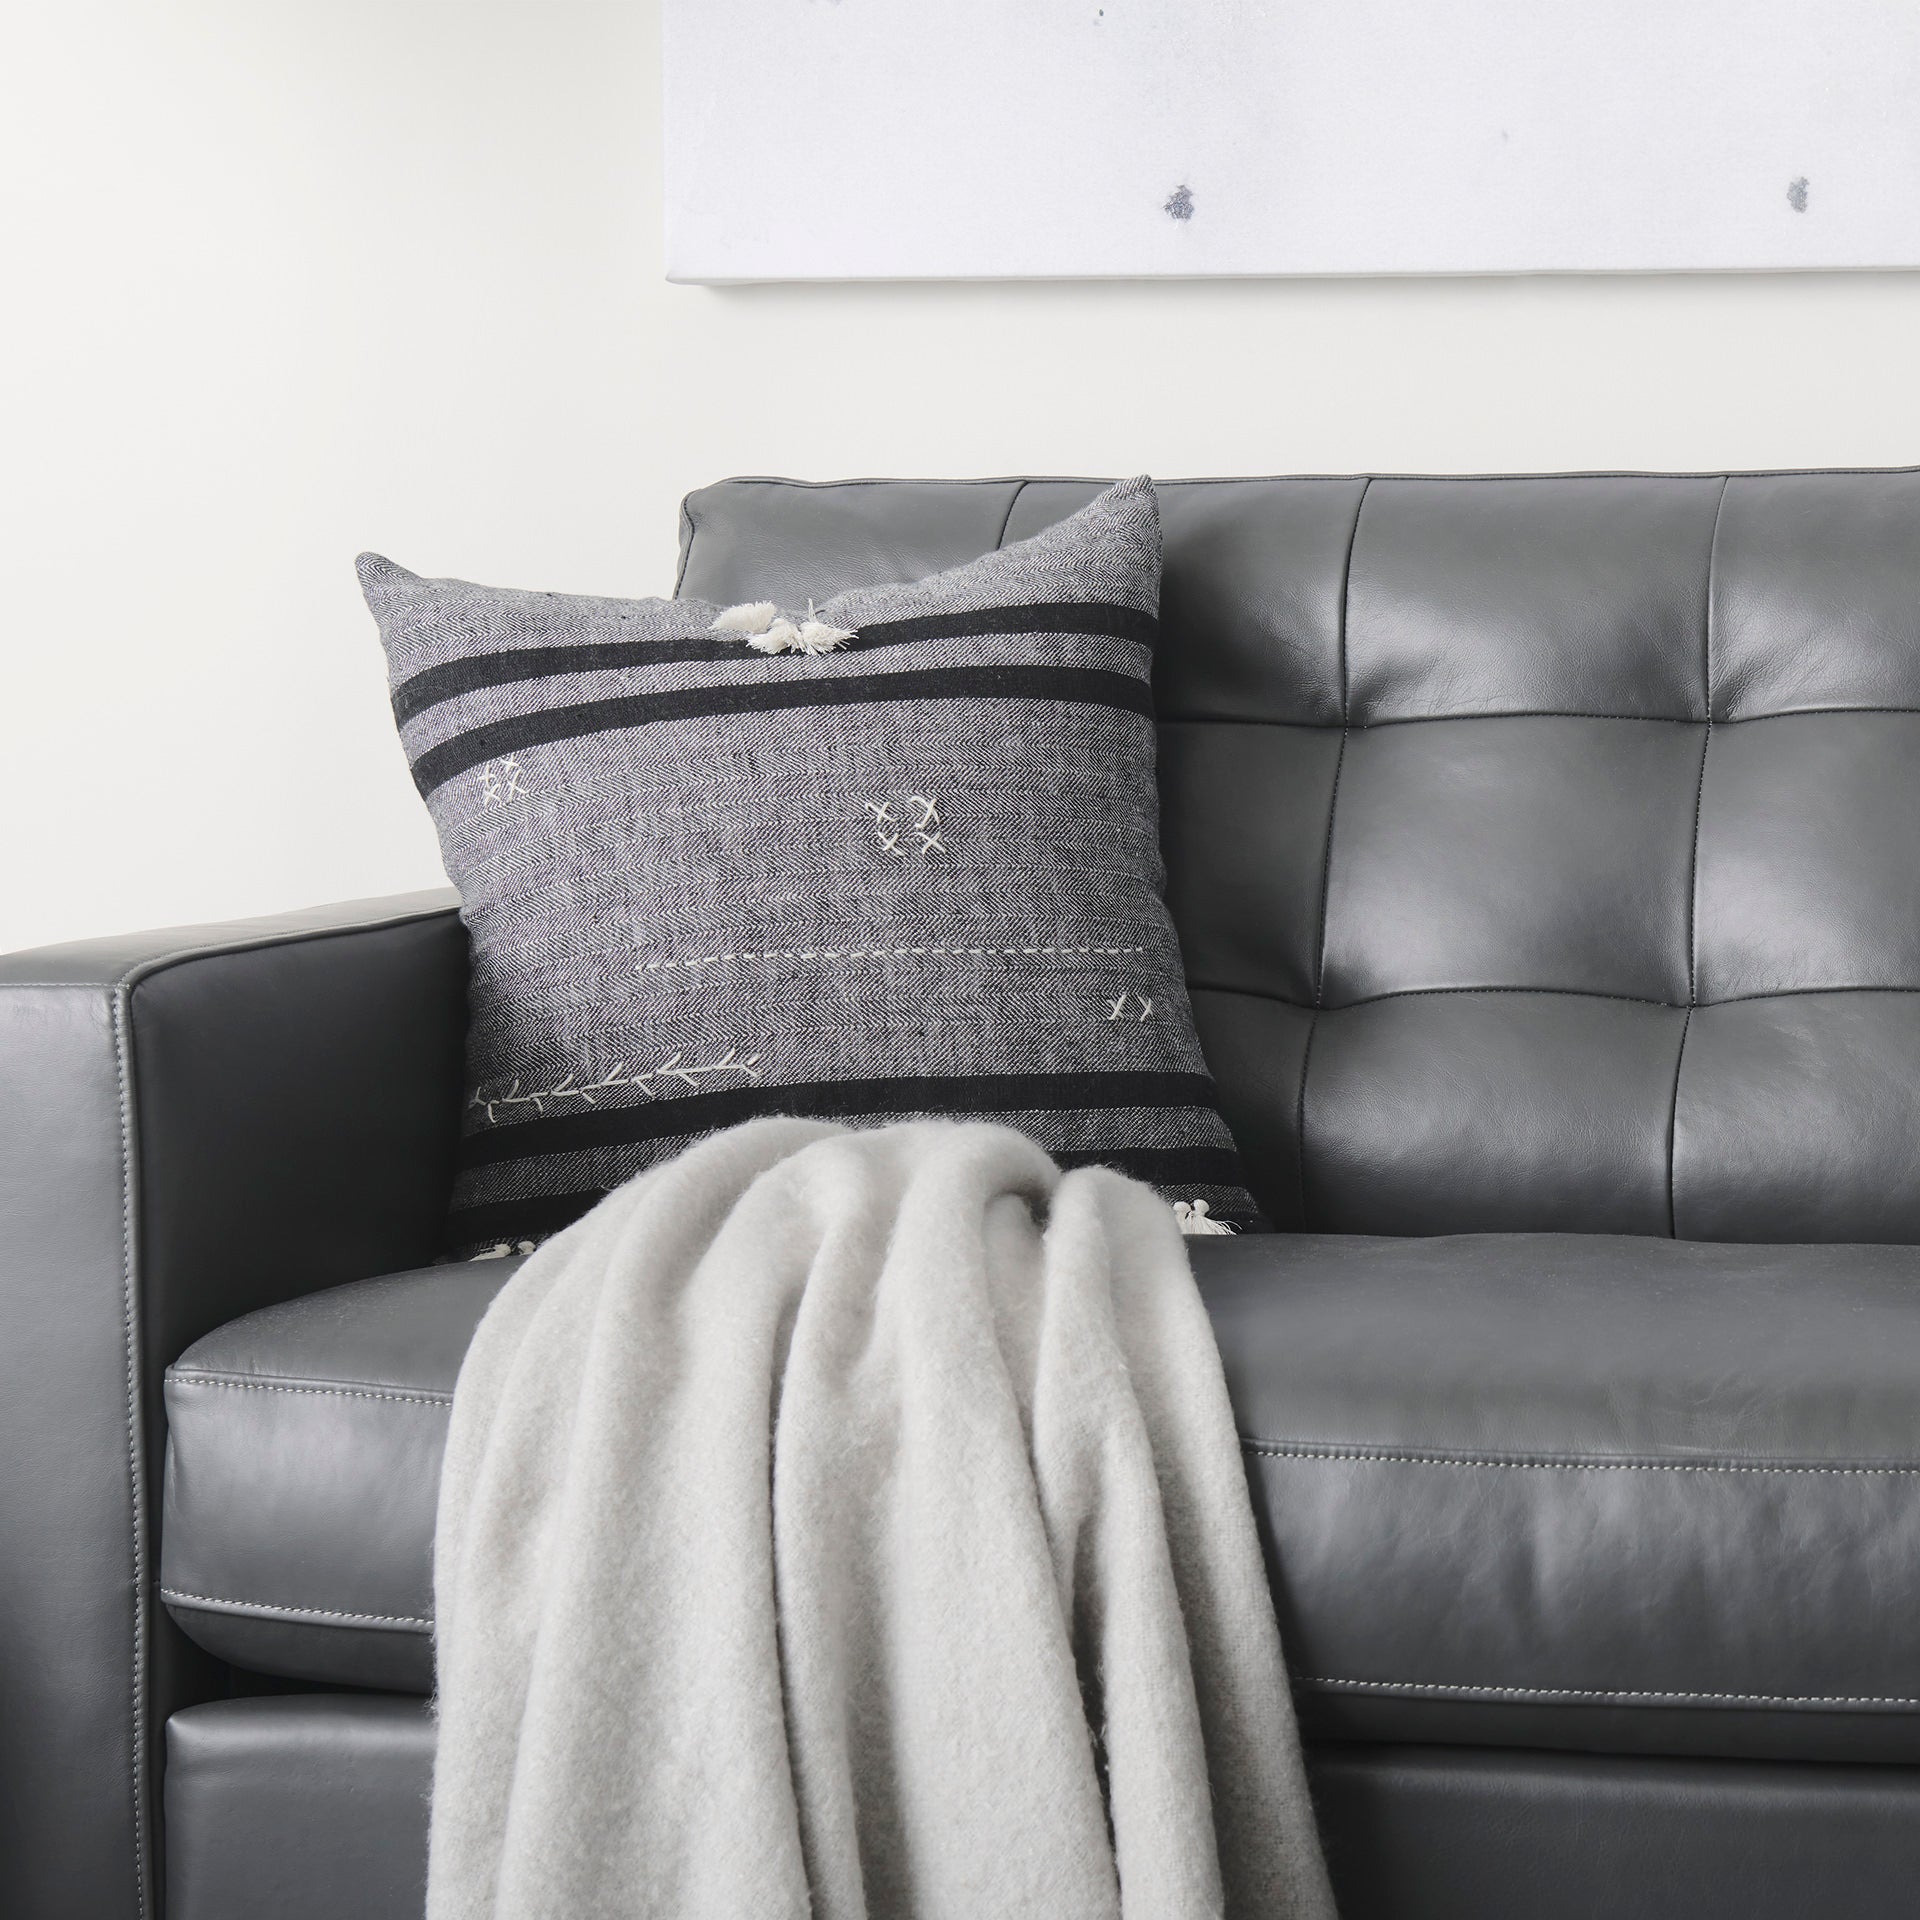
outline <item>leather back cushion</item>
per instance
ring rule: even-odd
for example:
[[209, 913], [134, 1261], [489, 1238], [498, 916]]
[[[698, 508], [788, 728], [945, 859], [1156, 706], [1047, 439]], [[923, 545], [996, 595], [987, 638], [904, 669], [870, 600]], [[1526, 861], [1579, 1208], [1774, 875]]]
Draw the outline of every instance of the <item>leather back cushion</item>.
[[[1260, 1200], [1278, 1227], [1394, 1233], [1561, 1230], [1777, 1241], [1920, 1241], [1920, 473], [1162, 482], [1166, 551], [1157, 686], [1168, 882], [1202, 1037]], [[1030, 533], [1086, 503], [1101, 482], [796, 482], [727, 481], [687, 500], [681, 590], [718, 601], [822, 598], [854, 582], [916, 577]]]

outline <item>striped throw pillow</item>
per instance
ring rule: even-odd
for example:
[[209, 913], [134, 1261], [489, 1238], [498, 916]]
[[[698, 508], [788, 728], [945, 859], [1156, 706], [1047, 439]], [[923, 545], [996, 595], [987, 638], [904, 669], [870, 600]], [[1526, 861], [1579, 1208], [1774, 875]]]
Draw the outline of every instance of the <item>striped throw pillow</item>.
[[1192, 1226], [1249, 1224], [1254, 1212], [1194, 1034], [1174, 929], [1162, 899], [1150, 672], [1156, 629], [1160, 535], [1151, 483], [1124, 482], [1038, 537], [917, 583], [849, 591], [811, 610], [513, 592], [420, 577], [369, 554], [359, 572], [387, 652], [394, 713], [472, 935], [468, 1085], [449, 1239], [453, 1251], [539, 1238], [574, 1219], [608, 1190], [706, 1132], [767, 1112], [879, 1120], [912, 1114], [991, 1116], [1028, 1132], [1065, 1164], [1106, 1163], [1160, 1186]]

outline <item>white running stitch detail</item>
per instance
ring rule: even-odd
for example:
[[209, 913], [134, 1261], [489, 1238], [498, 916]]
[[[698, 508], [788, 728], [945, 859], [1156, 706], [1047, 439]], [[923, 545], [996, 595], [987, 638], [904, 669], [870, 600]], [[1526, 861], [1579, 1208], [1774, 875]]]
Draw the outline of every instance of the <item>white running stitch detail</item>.
[[1022, 947], [985, 947], [903, 946], [891, 948], [789, 949], [729, 952], [637, 963], [635, 972], [658, 972], [743, 962], [779, 960], [853, 960], [917, 957], [1129, 957], [1146, 953], [1145, 946], [1122, 947], [1037, 945]]
[[628, 1073], [626, 1061], [619, 1062], [599, 1080], [577, 1086], [571, 1073], [555, 1086], [539, 1092], [524, 1092], [518, 1078], [505, 1093], [488, 1096], [476, 1088], [467, 1107], [484, 1109], [489, 1125], [495, 1121], [497, 1108], [531, 1104], [543, 1115], [546, 1102], [579, 1099], [589, 1106], [598, 1105], [595, 1094], [626, 1088], [638, 1089], [651, 1099], [657, 1097], [654, 1084], [658, 1080], [679, 1080], [689, 1091], [697, 1091], [702, 1078], [718, 1074], [736, 1074], [754, 1082], [761, 1078], [757, 1052], [740, 1058], [737, 1047], [729, 1047], [721, 1059], [693, 1066], [685, 1063], [679, 1049], [650, 1070]]

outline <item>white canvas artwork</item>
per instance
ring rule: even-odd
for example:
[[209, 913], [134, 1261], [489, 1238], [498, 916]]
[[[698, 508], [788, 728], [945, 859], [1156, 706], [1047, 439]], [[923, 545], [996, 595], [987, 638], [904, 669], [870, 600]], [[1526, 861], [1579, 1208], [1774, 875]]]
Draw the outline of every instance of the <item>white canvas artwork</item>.
[[665, 0], [669, 276], [680, 281], [1905, 267], [1920, 265], [1920, 0], [813, 0]]

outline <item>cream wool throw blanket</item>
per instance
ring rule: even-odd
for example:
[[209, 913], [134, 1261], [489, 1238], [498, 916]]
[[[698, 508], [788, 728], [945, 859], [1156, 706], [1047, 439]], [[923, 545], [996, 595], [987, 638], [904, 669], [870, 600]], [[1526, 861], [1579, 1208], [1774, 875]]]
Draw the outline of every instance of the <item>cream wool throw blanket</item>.
[[1096, 1920], [1322, 1920], [1331, 1913], [1222, 1370], [1169, 1207], [1108, 1171], [1061, 1173], [1032, 1142], [997, 1126], [918, 1122], [870, 1132], [775, 1118], [714, 1137], [626, 1186], [531, 1257], [484, 1318], [455, 1393], [436, 1541], [439, 1695], [429, 1920]]

